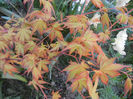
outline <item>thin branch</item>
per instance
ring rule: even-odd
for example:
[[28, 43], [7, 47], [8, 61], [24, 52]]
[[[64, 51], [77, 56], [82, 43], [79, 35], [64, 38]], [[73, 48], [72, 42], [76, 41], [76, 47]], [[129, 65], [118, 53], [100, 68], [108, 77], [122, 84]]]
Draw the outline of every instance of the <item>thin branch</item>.
[[119, 28], [111, 30], [111, 32], [116, 31], [127, 28], [133, 28], [133, 25], [129, 26], [126, 26]]

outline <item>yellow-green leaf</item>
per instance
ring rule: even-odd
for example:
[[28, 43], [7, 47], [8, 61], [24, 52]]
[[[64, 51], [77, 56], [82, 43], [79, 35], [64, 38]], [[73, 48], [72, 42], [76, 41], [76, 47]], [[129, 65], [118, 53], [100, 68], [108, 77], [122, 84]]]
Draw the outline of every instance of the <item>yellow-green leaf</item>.
[[23, 29], [19, 29], [17, 35], [16, 36], [17, 40], [24, 42], [29, 41], [31, 38], [31, 33], [32, 33], [29, 29], [25, 28], [21, 28]]
[[132, 86], [132, 82], [130, 78], [128, 77], [125, 82], [125, 86], [124, 93], [125, 91], [124, 97], [129, 91], [131, 95]]

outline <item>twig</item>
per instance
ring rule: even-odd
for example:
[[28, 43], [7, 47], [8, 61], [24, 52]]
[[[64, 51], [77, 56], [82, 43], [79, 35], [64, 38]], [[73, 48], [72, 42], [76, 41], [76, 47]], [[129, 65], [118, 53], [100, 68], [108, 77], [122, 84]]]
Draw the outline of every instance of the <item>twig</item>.
[[16, 7], [10, 2], [8, 3], [16, 10], [18, 14], [22, 17], [22, 15]]

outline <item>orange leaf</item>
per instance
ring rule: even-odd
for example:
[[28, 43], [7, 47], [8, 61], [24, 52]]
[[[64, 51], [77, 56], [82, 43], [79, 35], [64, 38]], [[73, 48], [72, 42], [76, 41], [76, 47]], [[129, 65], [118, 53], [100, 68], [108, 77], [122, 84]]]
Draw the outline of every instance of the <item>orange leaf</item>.
[[53, 12], [55, 16], [55, 12], [53, 7], [49, 1], [44, 0], [40, 0], [40, 5], [44, 4], [43, 5], [43, 8], [45, 12], [46, 13], [50, 15], [51, 16], [52, 16], [52, 12]]
[[[100, 62], [100, 71], [101, 71], [106, 74], [107, 74], [112, 77], [116, 77], [117, 76], [121, 74], [118, 72], [118, 71], [123, 68], [125, 67], [119, 64], [115, 64], [113, 63], [115, 60], [115, 58], [109, 59], [105, 56], [102, 56], [103, 61], [102, 59]], [[104, 60], [105, 58], [105, 62]]]
[[47, 24], [41, 19], [35, 19], [37, 20], [33, 21], [32, 25], [33, 29], [33, 32], [37, 31], [35, 30], [40, 31], [38, 32], [42, 35], [43, 30], [47, 28]]
[[15, 49], [17, 54], [20, 55], [24, 55], [24, 45], [18, 42], [16, 42], [16, 44]]
[[95, 81], [97, 77], [101, 79], [102, 83], [103, 82], [106, 86], [108, 82], [108, 78], [107, 75], [100, 71], [96, 70], [95, 69], [95, 74], [93, 76], [93, 81]]
[[7, 71], [10, 75], [13, 75], [13, 72], [18, 73], [19, 73], [18, 70], [12, 65], [7, 63], [5, 64], [4, 65], [4, 75]]
[[103, 28], [104, 30], [104, 27], [106, 24], [108, 29], [109, 27], [110, 20], [107, 13], [105, 12], [101, 17], [101, 23], [102, 21]]
[[109, 37], [110, 38], [108, 34], [102, 32], [98, 34], [100, 39], [100, 42], [101, 40], [104, 44], [108, 39], [109, 41]]
[[91, 79], [88, 75], [87, 77], [87, 87], [89, 94], [90, 95], [92, 99], [99, 99], [98, 92], [96, 92], [97, 86], [98, 86], [98, 82], [99, 80], [97, 76], [95, 82], [94, 87]]
[[129, 16], [128, 19], [128, 23], [129, 25], [133, 25], [133, 21], [131, 20], [133, 20], [133, 16]]
[[76, 77], [73, 81], [71, 86], [72, 88], [72, 92], [73, 92], [77, 89], [80, 93], [83, 89], [84, 88], [88, 89], [87, 88], [87, 80], [88, 72], [84, 71], [86, 72], [83, 72], [76, 76]]
[[[76, 31], [86, 30], [88, 21], [88, 18], [84, 15], [69, 15], [71, 16], [67, 16], [67, 20], [68, 18], [67, 22], [64, 22], [64, 25], [69, 28], [70, 28], [70, 31], [73, 31], [74, 28]], [[74, 32], [69, 32], [72, 33]]]
[[31, 40], [32, 41], [28, 41], [24, 46], [25, 52], [29, 50], [30, 51], [34, 51], [32, 50], [36, 47], [36, 43], [35, 42]]
[[49, 36], [51, 40], [51, 42], [57, 37], [58, 40], [63, 40], [63, 36], [61, 32], [56, 30], [55, 31], [51, 31], [51, 34], [50, 32]]
[[40, 18], [45, 21], [54, 20], [55, 20], [55, 18], [46, 13], [45, 13], [41, 11], [35, 10], [37, 11], [32, 11], [34, 12], [30, 13], [28, 17], [29, 17], [29, 21], [30, 20], [36, 17], [36, 18]]
[[100, 78], [103, 83], [106, 84], [108, 83], [108, 79], [107, 75], [109, 75], [111, 77], [115, 77], [121, 75], [119, 74], [121, 73], [117, 72], [123, 68], [125, 67], [119, 64], [115, 64], [115, 62], [114, 64], [115, 58], [108, 59], [104, 54], [100, 54], [97, 58], [97, 62], [100, 66], [100, 70], [95, 71], [95, 73], [93, 77], [94, 81], [96, 77]]
[[22, 63], [23, 67], [27, 69], [28, 73], [32, 71], [35, 66], [36, 68], [36, 61], [35, 63], [36, 57], [36, 55], [32, 54], [28, 54], [26, 55], [25, 55], [23, 60]]
[[56, 38], [59, 40], [63, 40], [64, 39], [62, 34], [61, 31], [62, 29], [59, 23], [57, 23], [57, 22], [53, 24], [51, 28], [50, 26], [49, 32], [50, 30], [49, 38], [50, 36], [51, 42]]
[[47, 64], [51, 63], [49, 61], [45, 60], [40, 60], [38, 64], [38, 67], [41, 72], [41, 68], [42, 69], [46, 72], [48, 72], [49, 71], [47, 65]]
[[0, 51], [2, 50], [6, 50], [4, 49], [8, 48], [8, 46], [5, 42], [1, 41], [0, 42]]
[[32, 71], [33, 78], [36, 80], [39, 80], [37, 79], [42, 78], [41, 73], [41, 71], [36, 67], [34, 67]]
[[37, 81], [33, 79], [33, 80], [28, 83], [28, 85], [33, 85], [36, 90], [38, 90], [38, 86], [40, 88], [46, 88], [41, 84], [48, 84], [48, 83], [42, 80], [37, 80]]
[[132, 86], [132, 82], [130, 78], [129, 77], [126, 79], [124, 92], [125, 93], [124, 96], [126, 96], [126, 95], [130, 90], [130, 94], [131, 94]]
[[53, 90], [52, 95], [52, 99], [57, 99], [61, 98], [61, 97], [59, 93], [59, 91], [55, 92]]
[[87, 68], [88, 68], [90, 67], [86, 64], [84, 63], [86, 62], [81, 62], [83, 63], [79, 64], [75, 62], [71, 62], [69, 66], [64, 69], [63, 71], [69, 71], [69, 72], [68, 76], [67, 81], [74, 79], [75, 77], [83, 72], [85, 72]]
[[99, 8], [104, 7], [104, 6], [101, 0], [91, 0], [91, 1], [95, 6]]
[[[128, 20], [128, 16], [126, 14], [120, 13], [119, 13], [116, 18], [118, 19], [116, 20], [120, 20], [120, 24], [127, 24]], [[129, 21], [129, 23], [130, 23], [130, 22]]]
[[25, 28], [20, 28], [18, 31], [17, 35], [16, 36], [17, 40], [19, 40], [23, 42], [28, 41], [31, 39], [31, 35], [32, 33], [29, 29]]

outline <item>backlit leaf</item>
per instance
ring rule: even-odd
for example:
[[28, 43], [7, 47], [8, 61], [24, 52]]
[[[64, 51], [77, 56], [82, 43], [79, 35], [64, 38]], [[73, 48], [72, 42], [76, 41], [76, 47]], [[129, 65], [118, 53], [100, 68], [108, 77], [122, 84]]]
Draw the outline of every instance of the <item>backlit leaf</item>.
[[86, 71], [87, 68], [89, 68], [89, 66], [83, 62], [81, 64], [73, 62], [71, 62], [69, 66], [64, 69], [63, 71], [68, 71], [69, 72], [68, 76], [67, 81], [71, 80], [77, 76], [77, 75], [81, 74], [81, 73]]
[[59, 40], [63, 40], [64, 39], [62, 34], [61, 31], [62, 29], [59, 23], [57, 21], [56, 24], [55, 22], [49, 30], [50, 32], [49, 36], [51, 40], [51, 42], [56, 38]]
[[18, 42], [17, 41], [15, 48], [17, 54], [20, 55], [24, 55], [24, 45]]
[[34, 67], [32, 71], [33, 78], [36, 80], [39, 80], [37, 79], [42, 78], [41, 73], [41, 71], [36, 67]]
[[25, 28], [21, 28], [21, 30], [20, 28], [16, 36], [17, 40], [19, 40], [23, 42], [28, 41], [31, 39], [31, 33], [32, 33], [29, 29]]
[[98, 86], [98, 82], [99, 80], [97, 76], [95, 82], [94, 86], [93, 87], [93, 83], [90, 77], [89, 76], [88, 74], [87, 79], [87, 87], [89, 94], [90, 95], [92, 99], [99, 99], [98, 92], [96, 92], [97, 86]]
[[55, 92], [53, 90], [52, 95], [52, 99], [57, 99], [61, 98], [61, 97], [59, 93], [59, 91]]
[[4, 42], [0, 41], [0, 50], [4, 50], [9, 47], [8, 46], [5, 42]]
[[114, 63], [115, 59], [115, 58], [108, 59], [104, 54], [100, 54], [97, 59], [97, 62], [100, 66], [100, 70], [95, 70], [95, 74], [93, 75], [93, 79], [94, 81], [96, 77], [100, 78], [103, 83], [106, 84], [108, 83], [108, 79], [107, 75], [109, 75], [111, 77], [115, 77], [120, 75], [119, 70], [123, 69], [125, 67], [119, 64]]
[[99, 8], [104, 7], [104, 6], [101, 0], [91, 0], [91, 1], [95, 6]]
[[41, 88], [46, 88], [41, 84], [48, 84], [48, 83], [42, 80], [37, 80], [37, 81], [33, 79], [33, 80], [28, 83], [28, 85], [33, 85], [36, 90], [38, 91], [39, 90], [38, 87]]
[[47, 64], [51, 63], [49, 61], [45, 60], [40, 60], [38, 64], [38, 67], [41, 72], [41, 68], [42, 69], [46, 72], [48, 72], [49, 71], [47, 65]]
[[86, 71], [81, 73], [77, 76], [76, 77], [73, 81], [71, 86], [72, 88], [72, 92], [75, 92], [73, 91], [78, 90], [80, 93], [83, 89], [84, 88], [88, 89], [87, 88], [87, 79], [88, 73]]
[[13, 71], [15, 73], [19, 73], [18, 70], [12, 65], [7, 63], [5, 64], [4, 65], [4, 73], [5, 75], [7, 71], [10, 75], [13, 75]]
[[126, 96], [129, 91], [131, 95], [132, 86], [132, 82], [130, 78], [128, 77], [125, 82], [125, 85], [124, 94], [125, 92], [124, 96]]
[[38, 10], [37, 10], [33, 11], [33, 12], [29, 14], [29, 20], [32, 20], [34, 18], [42, 19], [43, 20], [47, 22], [47, 21], [51, 20], [55, 20], [55, 18], [48, 14]]
[[35, 30], [39, 31], [39, 32], [42, 36], [43, 30], [47, 28], [47, 24], [41, 19], [36, 19], [36, 20], [32, 22], [33, 32], [37, 31]]
[[128, 16], [126, 14], [120, 13], [119, 13], [116, 18], [118, 18], [116, 19], [120, 21], [120, 24], [127, 24], [128, 20]]
[[67, 20], [68, 18], [67, 22], [64, 22], [64, 25], [69, 28], [70, 28], [70, 33], [74, 33], [72, 32], [74, 28], [76, 31], [86, 30], [88, 21], [88, 18], [84, 15], [69, 15], [71, 16], [67, 16]]
[[98, 34], [101, 42], [105, 43], [108, 39], [109, 41], [109, 37], [110, 38], [108, 34], [102, 32]]
[[101, 17], [101, 21], [104, 29], [105, 24], [106, 25], [108, 29], [109, 27], [110, 20], [107, 13], [105, 12]]

